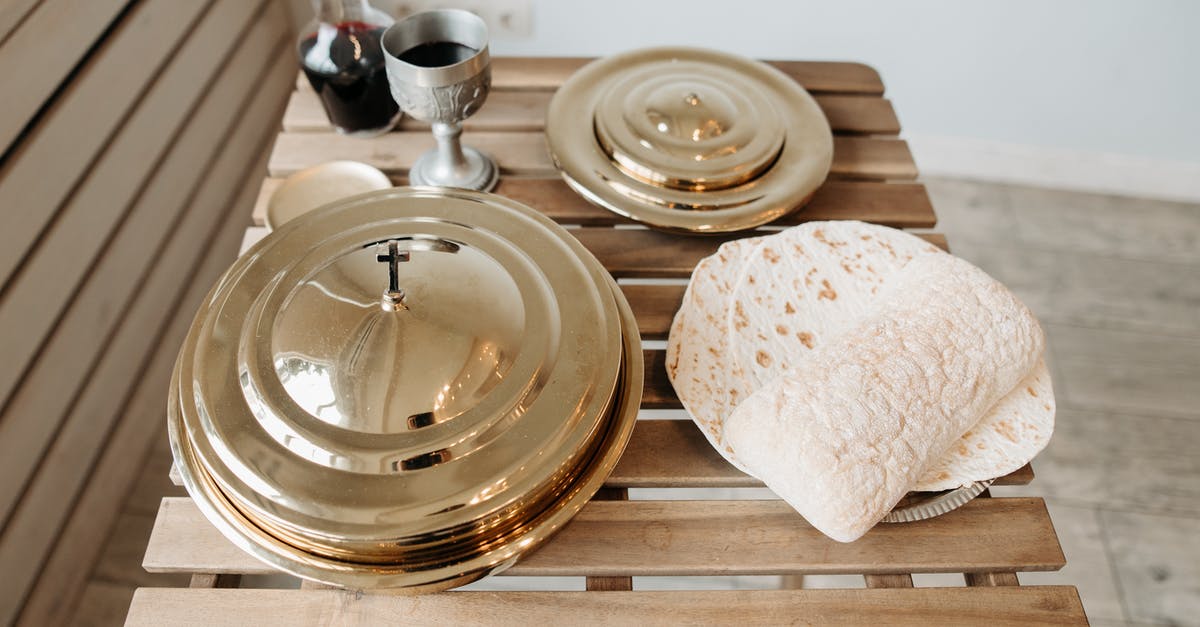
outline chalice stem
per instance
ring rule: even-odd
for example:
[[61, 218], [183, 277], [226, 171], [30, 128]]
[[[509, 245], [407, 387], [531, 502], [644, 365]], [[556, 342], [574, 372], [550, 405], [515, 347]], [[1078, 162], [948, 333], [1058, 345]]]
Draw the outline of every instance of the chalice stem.
[[451, 123], [434, 122], [431, 127], [437, 143], [435, 172], [444, 180], [461, 180], [468, 176], [470, 166], [464, 153], [460, 139], [462, 132], [462, 124], [457, 122]]

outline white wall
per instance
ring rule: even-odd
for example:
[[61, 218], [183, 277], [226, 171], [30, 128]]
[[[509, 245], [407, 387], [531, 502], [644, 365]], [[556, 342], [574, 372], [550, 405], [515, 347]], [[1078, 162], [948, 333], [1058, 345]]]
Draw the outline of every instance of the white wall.
[[493, 54], [562, 55], [603, 55], [635, 47], [674, 44], [705, 46], [762, 58], [860, 60], [879, 69], [908, 134], [952, 136], [1080, 151], [1114, 153], [1175, 161], [1200, 162], [1200, 2], [1177, 1], [1055, 0], [932, 0], [889, 2], [881, 0], [768, 2], [763, 0], [701, 1], [673, 0], [533, 0], [533, 37], [528, 40], [494, 40]]

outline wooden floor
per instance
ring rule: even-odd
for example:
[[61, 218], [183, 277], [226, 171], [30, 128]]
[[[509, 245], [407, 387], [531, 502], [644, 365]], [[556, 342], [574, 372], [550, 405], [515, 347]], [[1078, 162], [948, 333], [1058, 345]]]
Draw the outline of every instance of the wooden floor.
[[[1070, 564], [1061, 573], [1021, 574], [1021, 582], [1077, 584], [1093, 625], [1150, 624], [1188, 624], [1200, 616], [1200, 469], [1200, 212], [1200, 206], [946, 180], [927, 182], [944, 231], [956, 252], [1005, 282], [1037, 312], [1047, 330], [1059, 409], [1055, 438], [1036, 463], [1037, 479], [1028, 488], [996, 488], [1003, 493], [1022, 491], [1046, 497]], [[164, 436], [152, 452], [97, 565], [74, 622], [83, 625], [120, 625], [135, 586], [186, 585], [178, 579], [144, 573], [139, 566], [160, 497], [182, 493], [166, 479], [170, 461]], [[805, 586], [861, 585], [861, 580], [808, 577]], [[961, 575], [948, 580], [917, 574], [917, 585], [962, 585]]]

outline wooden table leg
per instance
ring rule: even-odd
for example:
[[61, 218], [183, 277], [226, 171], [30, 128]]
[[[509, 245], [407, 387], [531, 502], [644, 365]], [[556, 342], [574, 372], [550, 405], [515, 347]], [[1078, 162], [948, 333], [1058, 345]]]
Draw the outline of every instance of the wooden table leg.
[[[967, 573], [963, 575], [967, 586], [974, 587], [1015, 586], [1020, 586], [1016, 573], [1012, 572], [990, 572], [988, 573]], [[992, 498], [990, 489], [986, 489], [976, 498]]]
[[780, 583], [780, 589], [802, 589], [803, 587], [805, 575], [801, 574], [791, 574], [787, 575], [782, 575]]
[[189, 588], [239, 588], [241, 581], [241, 575], [237, 574], [222, 574], [196, 573], [191, 576]]
[[867, 588], [912, 588], [914, 586], [911, 574], [894, 574], [870, 575], [863, 575]]
[[1020, 586], [1016, 573], [1010, 572], [990, 572], [988, 573], [968, 573], [964, 575], [967, 586], [975, 587], [1016, 586]]
[[[586, 591], [629, 591], [633, 590], [632, 577], [627, 576], [605, 577], [590, 577], [586, 578]], [[628, 490], [624, 488], [602, 488], [594, 495], [593, 500], [628, 500]]]

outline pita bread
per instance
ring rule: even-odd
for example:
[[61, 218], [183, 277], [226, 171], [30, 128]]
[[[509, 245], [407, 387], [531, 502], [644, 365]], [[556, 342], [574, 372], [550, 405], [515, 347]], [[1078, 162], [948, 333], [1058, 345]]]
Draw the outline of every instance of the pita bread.
[[[738, 272], [728, 313], [725, 368], [728, 394], [734, 398], [731, 407], [808, 357], [823, 344], [836, 342], [878, 304], [880, 290], [889, 285], [915, 256], [947, 254], [931, 244], [903, 231], [855, 221], [809, 223], [757, 241], [743, 262], [730, 270]], [[1047, 444], [1054, 423], [1053, 393], [1044, 362], [1031, 375], [982, 418], [980, 424], [965, 435], [963, 441], [950, 448], [945, 459], [919, 480], [914, 489], [925, 491], [949, 489], [1000, 476], [1020, 468]]]
[[724, 423], [723, 438], [746, 467], [827, 536], [842, 542], [854, 541], [876, 524], [956, 441], [1032, 371], [1044, 352], [1044, 338], [1035, 317], [1007, 289], [973, 265], [948, 254], [917, 255], [883, 290], [877, 305], [835, 341], [825, 342], [783, 376], [776, 377], [736, 407]]

